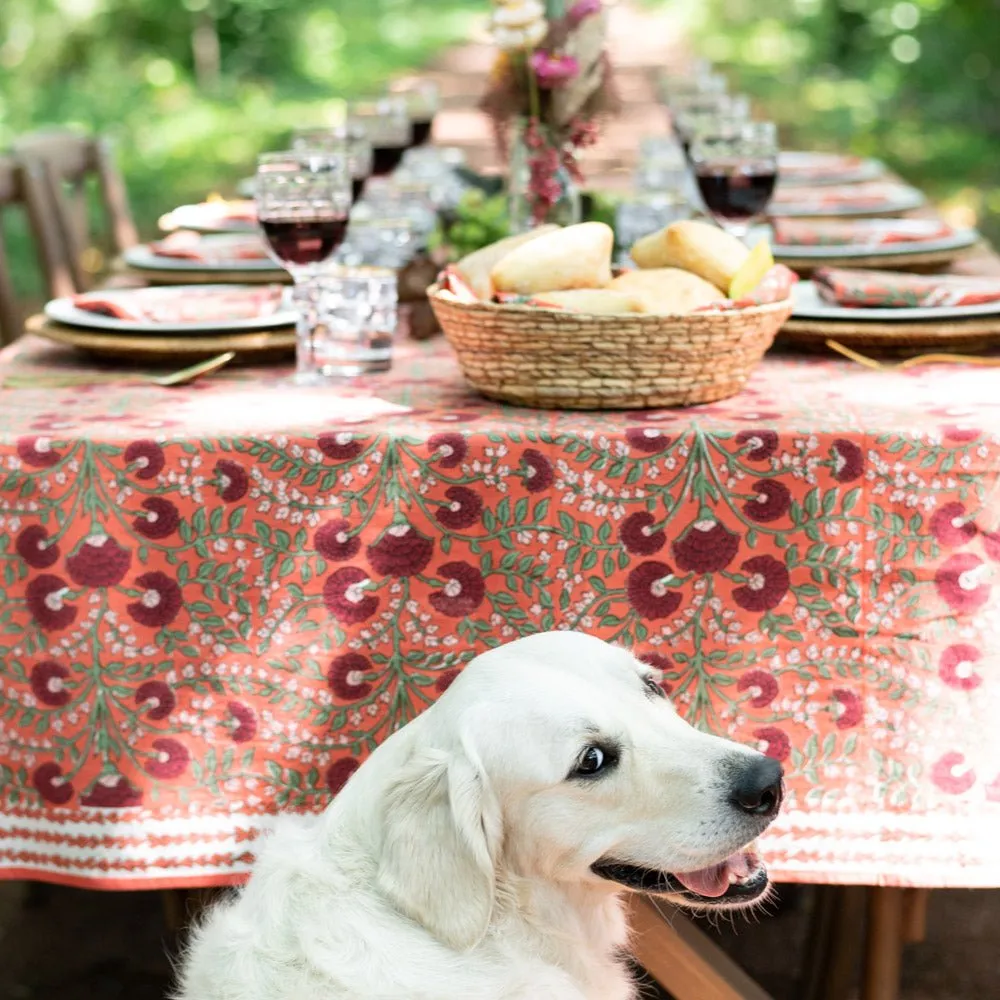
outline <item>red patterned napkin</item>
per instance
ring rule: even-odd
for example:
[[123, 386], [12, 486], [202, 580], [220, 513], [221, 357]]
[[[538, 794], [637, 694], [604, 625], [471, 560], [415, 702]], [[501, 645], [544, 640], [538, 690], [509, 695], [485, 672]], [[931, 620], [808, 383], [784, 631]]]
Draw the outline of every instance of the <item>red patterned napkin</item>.
[[861, 157], [847, 154], [820, 154], [810, 161], [791, 161], [787, 158], [779, 158], [780, 176], [794, 178], [800, 183], [811, 181], [816, 182], [860, 169], [864, 162]]
[[872, 219], [849, 222], [821, 222], [781, 219], [775, 221], [773, 225], [776, 246], [878, 247], [902, 243], [916, 243], [941, 239], [955, 234], [953, 228], [939, 220], [911, 219]]
[[698, 308], [694, 312], [725, 312], [785, 301], [791, 294], [792, 288], [799, 280], [795, 272], [783, 265], [777, 263], [769, 270], [753, 292], [738, 300], [727, 299]]
[[164, 239], [150, 243], [149, 248], [156, 256], [197, 261], [211, 264], [268, 259], [268, 253], [262, 240], [257, 234], [239, 234], [216, 236], [206, 238], [200, 234], [183, 230], [174, 233]]
[[262, 318], [278, 312], [282, 306], [284, 289], [277, 285], [224, 288], [146, 288], [91, 292], [74, 297], [73, 304], [79, 309], [123, 320], [167, 325], [222, 322]]
[[973, 305], [1000, 301], [1000, 278], [975, 277], [960, 275], [928, 276], [880, 271], [825, 268], [813, 274], [813, 281], [822, 299], [828, 302], [847, 307], [888, 308], [938, 307]]
[[876, 208], [887, 203], [894, 202], [906, 188], [897, 183], [876, 181], [872, 182], [825, 187], [783, 187], [779, 184], [771, 204], [772, 209], [791, 206], [823, 209], [833, 207]]

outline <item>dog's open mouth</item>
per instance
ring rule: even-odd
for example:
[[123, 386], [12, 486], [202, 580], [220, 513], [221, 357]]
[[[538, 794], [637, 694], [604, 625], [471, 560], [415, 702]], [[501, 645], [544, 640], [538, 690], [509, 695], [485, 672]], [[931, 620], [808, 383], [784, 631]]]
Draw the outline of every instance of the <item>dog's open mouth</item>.
[[755, 900], [766, 892], [769, 882], [766, 868], [752, 848], [744, 848], [715, 865], [689, 872], [670, 873], [604, 858], [592, 865], [592, 870], [601, 877], [639, 891], [679, 896], [688, 903], [703, 906], [747, 904]]

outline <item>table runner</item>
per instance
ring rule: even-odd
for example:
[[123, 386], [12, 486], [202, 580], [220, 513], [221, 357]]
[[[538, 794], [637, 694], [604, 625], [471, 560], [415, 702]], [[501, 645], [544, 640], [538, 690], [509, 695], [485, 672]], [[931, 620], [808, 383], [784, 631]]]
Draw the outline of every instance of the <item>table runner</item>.
[[[1000, 554], [1000, 404], [995, 373], [958, 366], [874, 373], [838, 360], [769, 356], [738, 399], [691, 409], [608, 414], [534, 411], [491, 404], [465, 389], [446, 343], [403, 347], [392, 374], [353, 389], [293, 388], [273, 371], [236, 371], [180, 389], [115, 385], [0, 390], [0, 877], [33, 877], [112, 888], [218, 884], [245, 878], [255, 839], [275, 810], [320, 810], [381, 738], [434, 700], [474, 653], [539, 628], [579, 628], [629, 645], [659, 667], [680, 711], [698, 725], [762, 747], [784, 762], [788, 777], [786, 808], [762, 845], [775, 877], [791, 880], [947, 886], [1000, 886], [1000, 735], [994, 717], [1000, 686], [996, 569]], [[70, 355], [29, 338], [0, 355], [0, 374], [65, 372]]]

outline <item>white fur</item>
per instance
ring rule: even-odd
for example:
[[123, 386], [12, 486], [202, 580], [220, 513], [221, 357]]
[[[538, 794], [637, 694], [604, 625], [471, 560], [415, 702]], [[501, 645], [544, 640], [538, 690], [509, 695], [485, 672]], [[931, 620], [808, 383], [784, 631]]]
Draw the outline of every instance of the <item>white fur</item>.
[[[720, 861], [754, 838], [767, 822], [738, 812], [727, 800], [733, 762], [757, 753], [692, 729], [678, 717], [668, 701], [650, 696], [642, 679], [654, 672], [625, 651], [583, 634], [555, 631], [519, 640], [476, 658], [435, 705], [382, 744], [320, 817], [283, 817], [261, 847], [251, 880], [243, 891], [215, 908], [194, 935], [182, 969], [181, 1000], [629, 1000], [635, 992], [619, 959], [628, 939], [617, 886], [591, 873], [590, 864], [606, 856], [665, 871], [690, 871]], [[584, 747], [604, 739], [620, 743], [620, 766], [597, 780], [567, 779]]]

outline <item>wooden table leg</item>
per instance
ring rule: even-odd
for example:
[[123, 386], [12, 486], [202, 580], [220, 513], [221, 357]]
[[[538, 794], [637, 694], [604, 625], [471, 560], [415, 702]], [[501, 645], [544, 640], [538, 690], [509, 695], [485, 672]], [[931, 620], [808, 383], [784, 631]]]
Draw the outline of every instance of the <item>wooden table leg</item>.
[[642, 968], [677, 1000], [771, 1000], [770, 996], [741, 969], [725, 952], [678, 910], [666, 904], [657, 904], [648, 898], [633, 893], [629, 902], [633, 955]]
[[831, 886], [816, 886], [818, 896], [807, 939], [807, 952], [802, 989], [802, 1000], [846, 1000], [856, 986], [861, 956], [868, 889], [862, 886]]
[[921, 943], [926, 940], [927, 926], [927, 913], [930, 894], [930, 889], [909, 888], [904, 890], [903, 907], [903, 940], [905, 944], [916, 943]]
[[898, 1000], [899, 995], [904, 925], [904, 895], [906, 890], [888, 887], [875, 887], [870, 890], [868, 910], [868, 926], [866, 938], [862, 1000]]

